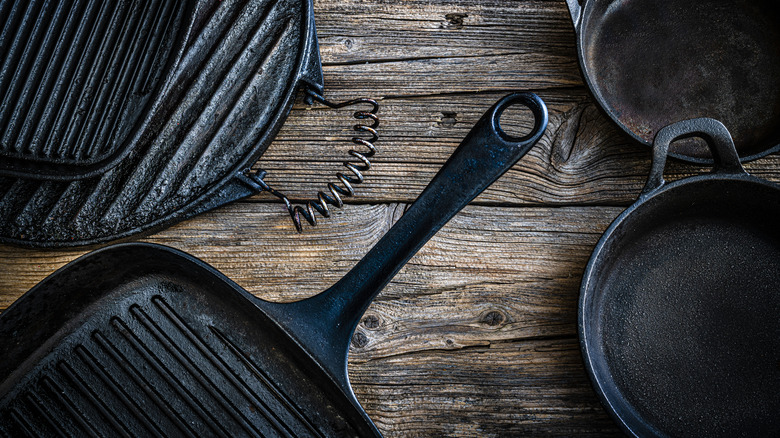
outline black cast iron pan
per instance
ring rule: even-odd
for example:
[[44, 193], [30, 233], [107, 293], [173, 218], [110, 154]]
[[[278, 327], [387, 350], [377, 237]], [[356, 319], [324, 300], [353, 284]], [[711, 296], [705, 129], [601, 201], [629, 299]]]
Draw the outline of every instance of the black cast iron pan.
[[[206, 264], [177, 250], [157, 245], [133, 243], [113, 246], [88, 254], [62, 268], [29, 291], [0, 316], [0, 430], [7, 435], [200, 436], [375, 436], [380, 434], [360, 406], [349, 385], [346, 368], [348, 347], [354, 330], [368, 304], [411, 256], [451, 217], [512, 166], [539, 140], [548, 122], [545, 104], [533, 94], [512, 94], [498, 101], [482, 118], [408, 211], [360, 262], [341, 280], [318, 296], [284, 305], [259, 300]], [[536, 122], [529, 135], [517, 139], [504, 133], [498, 123], [504, 109], [518, 103], [530, 107]]]
[[304, 88], [318, 95], [322, 93], [322, 75], [311, 0], [196, 0], [107, 2], [90, 0], [48, 2], [0, 0], [0, 242], [39, 247], [85, 245], [106, 241], [165, 226], [264, 189], [263, 184], [245, 173], [270, 144], [292, 107], [297, 90]]
[[[677, 121], [701, 117], [711, 117], [722, 121], [731, 132], [738, 152], [743, 161], [757, 158], [780, 149], [780, 8], [775, 0], [724, 0], [706, 1], [672, 0], [567, 0], [577, 36], [577, 51], [584, 78], [599, 105], [626, 133], [643, 144], [650, 145], [660, 128]], [[670, 147], [671, 156], [695, 163], [712, 163], [712, 157], [704, 143], [690, 140], [677, 142]]]
[[[780, 436], [780, 246], [780, 187], [747, 174], [741, 167], [728, 131], [722, 124], [712, 119], [696, 119], [677, 123], [659, 131], [654, 144], [654, 159], [648, 183], [637, 201], [613, 222], [597, 245], [583, 276], [579, 306], [579, 335], [585, 366], [605, 407], [628, 434], [639, 436]], [[662, 178], [669, 142], [694, 135], [705, 139], [716, 158], [715, 172], [666, 183]]]

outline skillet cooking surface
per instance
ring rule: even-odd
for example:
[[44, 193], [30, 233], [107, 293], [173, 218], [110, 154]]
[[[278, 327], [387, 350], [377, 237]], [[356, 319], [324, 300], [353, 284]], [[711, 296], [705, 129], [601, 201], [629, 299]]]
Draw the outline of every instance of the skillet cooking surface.
[[[609, 115], [638, 141], [650, 145], [659, 129], [674, 122], [699, 117], [710, 117], [722, 121], [732, 134], [740, 157], [744, 160], [764, 155], [780, 147], [780, 27], [780, 8], [775, 1], [724, 0], [701, 2], [684, 0], [668, 1], [641, 0], [623, 1], [589, 1], [585, 2], [580, 33], [582, 67], [592, 91]], [[672, 145], [670, 151], [674, 156], [699, 162], [712, 160], [706, 145], [692, 140], [682, 140]]]
[[[599, 241], [583, 276], [578, 317], [580, 342], [587, 371], [604, 406], [627, 433], [637, 436], [776, 436], [780, 431], [780, 309], [780, 229], [776, 226], [780, 215], [780, 187], [745, 173], [726, 128], [716, 120], [703, 118], [675, 123], [661, 130], [655, 140], [653, 161], [648, 181], [638, 200], [615, 220]], [[717, 158], [714, 171], [666, 184], [662, 178], [669, 144], [674, 140], [694, 135], [705, 140]]]
[[621, 255], [603, 266], [599, 295], [592, 311], [599, 323], [591, 331], [604, 333], [600, 348], [612, 377], [608, 380], [642, 418], [672, 436], [690, 435], [693, 421], [700, 436], [738, 436], [747, 429], [760, 436], [762, 431], [752, 429], [756, 423], [766, 428], [763, 433], [780, 430], [780, 354], [780, 232], [777, 227], [780, 205], [765, 205], [744, 194], [761, 192], [762, 187], [742, 184], [714, 184], [692, 195], [699, 202], [687, 208], [669, 203], [641, 221], [626, 221], [616, 233], [631, 229], [632, 238], [604, 250]]

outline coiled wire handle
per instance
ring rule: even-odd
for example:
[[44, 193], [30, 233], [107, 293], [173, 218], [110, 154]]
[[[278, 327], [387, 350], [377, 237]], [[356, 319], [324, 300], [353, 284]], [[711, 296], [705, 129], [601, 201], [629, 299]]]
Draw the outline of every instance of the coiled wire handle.
[[361, 98], [339, 103], [330, 102], [318, 93], [310, 89], [305, 89], [307, 97], [323, 104], [332, 109], [337, 109], [360, 104], [368, 104], [372, 107], [370, 111], [356, 111], [352, 116], [356, 119], [361, 120], [371, 119], [371, 125], [359, 124], [353, 125], [353, 130], [359, 133], [370, 133], [370, 138], [364, 138], [355, 136], [350, 139], [354, 144], [365, 147], [369, 151], [361, 152], [353, 149], [349, 149], [349, 154], [360, 162], [358, 163], [346, 161], [342, 163], [353, 175], [346, 175], [340, 171], [335, 174], [342, 186], [331, 182], [326, 185], [330, 195], [319, 190], [316, 200], [306, 202], [303, 207], [293, 205], [287, 196], [273, 188], [263, 181], [265, 171], [251, 177], [262, 188], [283, 201], [298, 232], [302, 232], [302, 216], [311, 226], [317, 226], [315, 211], [320, 213], [324, 217], [330, 217], [329, 204], [339, 208], [344, 207], [342, 196], [350, 197], [355, 195], [353, 184], [361, 184], [364, 180], [363, 172], [370, 170], [371, 166], [370, 158], [375, 155], [376, 151], [375, 143], [379, 137], [376, 129], [379, 125], [379, 119], [377, 115], [379, 105], [374, 99]]

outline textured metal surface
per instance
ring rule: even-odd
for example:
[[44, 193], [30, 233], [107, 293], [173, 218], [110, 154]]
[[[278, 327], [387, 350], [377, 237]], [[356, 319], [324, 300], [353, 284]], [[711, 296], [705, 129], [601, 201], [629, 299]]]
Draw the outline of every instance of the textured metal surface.
[[[137, 10], [155, 11], [154, 27], [165, 27], [164, 37], [148, 39], [147, 46], [156, 43], [158, 47], [124, 53], [118, 48], [126, 38], [93, 38], [96, 45], [114, 43], [112, 50], [96, 49], [95, 55], [80, 42], [64, 39], [80, 56], [77, 66], [92, 63], [88, 71], [109, 74], [114, 70], [101, 68], [100, 55], [111, 60], [126, 56], [118, 65], [133, 65], [134, 57], [156, 57], [146, 72], [156, 79], [156, 93], [147, 84], [148, 97], [119, 92], [134, 83], [132, 79], [100, 82], [106, 87], [88, 88], [89, 73], [80, 84], [79, 68], [59, 70], [52, 64], [58, 60], [67, 67], [69, 57], [54, 58], [45, 71], [37, 73], [40, 63], [26, 62], [3, 69], [14, 74], [3, 93], [16, 99], [15, 110], [4, 122], [5, 133], [18, 139], [7, 143], [4, 139], [2, 150], [21, 152], [28, 164], [39, 161], [49, 167], [42, 167], [36, 179], [13, 176], [0, 177], [0, 241], [33, 246], [61, 246], [93, 243], [118, 238], [186, 218], [199, 212], [261, 190], [241, 175], [267, 147], [291, 108], [297, 85], [302, 81], [319, 90], [322, 82], [310, 1], [296, 0], [222, 2], [206, 0], [183, 3], [99, 3], [103, 9], [116, 8], [91, 21], [92, 29], [123, 27], [120, 18], [143, 27], [143, 20], [133, 21]], [[68, 109], [56, 118], [52, 129], [79, 133], [72, 143], [62, 143], [76, 153], [33, 156], [23, 155], [29, 145], [15, 129], [22, 117], [19, 107], [27, 102], [41, 102], [30, 109], [46, 114]], [[35, 35], [80, 30], [83, 20], [68, 21], [65, 11], [50, 21], [48, 13], [33, 14], [35, 26], [14, 18], [28, 3], [3, 2], [0, 9], [8, 12], [1, 37], [4, 45], [25, 39], [18, 35]], [[96, 7], [86, 1], [73, 8], [46, 3], [41, 10], [68, 10], [71, 15], [88, 14]], [[111, 124], [112, 111], [119, 111], [122, 121], [104, 143], [100, 126]], [[81, 165], [103, 165], [98, 175], [78, 174]], [[4, 66], [16, 63], [15, 52], [9, 51]], [[112, 156], [119, 161], [93, 163], [89, 160]], [[29, 47], [49, 47], [28, 36]], [[71, 171], [84, 178], [63, 181]], [[45, 91], [63, 89], [61, 95]], [[58, 71], [58, 80], [49, 76]], [[93, 156], [88, 151], [103, 151]], [[126, 120], [123, 112], [131, 111]]]
[[[335, 397], [339, 390], [322, 371], [305, 361], [298, 360], [287, 344], [293, 342], [252, 303], [250, 295], [203, 263], [162, 247], [135, 244], [115, 247], [86, 258], [36, 287], [37, 301], [46, 300], [48, 311], [28, 302], [8, 311], [15, 322], [29, 323], [14, 329], [25, 332], [16, 347], [29, 354], [36, 365], [23, 374], [9, 368], [17, 357], [11, 349], [4, 350], [0, 407], [0, 430], [10, 436], [269, 436], [310, 437], [366, 435], [366, 424], [359, 411]], [[30, 320], [55, 309], [66, 317], [46, 315], [55, 321], [45, 327], [35, 327]], [[297, 383], [309, 379], [317, 381], [301, 390]], [[9, 335], [9, 321], [0, 323], [2, 334]], [[4, 336], [4, 348], [14, 341]]]
[[[660, 128], [674, 122], [699, 117], [711, 117], [722, 121], [732, 134], [740, 156], [745, 160], [757, 158], [780, 148], [780, 28], [780, 10], [775, 1], [721, 0], [708, 2], [635, 0], [631, 1], [586, 1], [581, 11], [575, 0], [569, 0], [578, 35], [578, 47], [582, 71], [596, 99], [608, 115], [636, 140], [649, 145]], [[670, 150], [674, 156], [696, 162], [706, 162], [712, 157], [703, 142], [688, 140], [676, 142]]]
[[83, 1], [72, 4], [39, 1], [23, 2], [6, 1], [0, 4], [0, 16], [5, 17], [0, 38], [0, 89], [3, 93], [0, 114], [2, 133], [0, 140], [0, 172], [26, 176], [58, 178], [97, 173], [114, 162], [131, 143], [130, 138], [144, 121], [145, 110], [157, 90], [175, 47], [184, 19], [185, 1], [111, 2]]
[[[58, 434], [88, 435], [289, 436], [379, 436], [379, 432], [354, 397], [347, 376], [347, 356], [352, 335], [366, 308], [403, 265], [452, 217], [517, 162], [542, 136], [549, 120], [545, 104], [533, 94], [512, 94], [500, 100], [484, 115], [407, 212], [343, 279], [319, 295], [293, 303], [272, 303], [259, 300], [199, 260], [171, 248], [141, 243], [114, 245], [81, 257], [41, 282], [0, 315], [0, 431], [12, 436]], [[503, 133], [498, 122], [505, 109], [514, 104], [525, 104], [535, 116], [534, 129], [521, 139]]]
[[[662, 179], [666, 149], [656, 148], [655, 164], [646, 190], [636, 203], [615, 220], [599, 242], [584, 275], [580, 300], [580, 339], [587, 368], [602, 401], [624, 430], [635, 436], [777, 436], [780, 432], [780, 306], [780, 229], [776, 226], [780, 213], [780, 188], [744, 173], [732, 149], [730, 158], [721, 150], [716, 173], [697, 176], [667, 184]], [[677, 134], [691, 132], [692, 124], [671, 125]]]

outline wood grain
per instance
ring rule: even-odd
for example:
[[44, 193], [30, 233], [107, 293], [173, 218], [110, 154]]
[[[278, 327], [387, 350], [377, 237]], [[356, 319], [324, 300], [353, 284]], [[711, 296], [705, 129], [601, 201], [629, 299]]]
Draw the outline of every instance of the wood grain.
[[403, 1], [373, 0], [365, 1], [341, 1], [314, 2], [327, 85], [337, 93], [341, 90], [376, 90], [384, 97], [421, 95], [503, 89], [568, 87], [582, 84], [574, 49], [574, 35], [565, 3], [556, 1]]
[[422, 354], [406, 355], [373, 361], [363, 367], [351, 367], [352, 381], [366, 380], [372, 383], [367, 385], [353, 383], [357, 395], [385, 436], [469, 436], [492, 437], [523, 436], [622, 436], [598, 403], [584, 372], [576, 339], [547, 339], [502, 343], [456, 351], [438, 350]]
[[[632, 143], [592, 102], [583, 88], [564, 91], [538, 91], [550, 109], [550, 121], [544, 136], [536, 146], [498, 182], [475, 201], [484, 204], [519, 205], [627, 205], [633, 202], [644, 184], [649, 170], [650, 148]], [[372, 160], [373, 166], [366, 174], [366, 182], [356, 187], [357, 197], [345, 200], [352, 203], [412, 202], [488, 107], [506, 93], [502, 91], [471, 94], [385, 100], [381, 102], [378, 153]], [[314, 198], [318, 190], [324, 190], [328, 182], [336, 182], [335, 172], [345, 172], [342, 162], [349, 158], [348, 149], [366, 150], [347, 141], [353, 136], [351, 115], [346, 111], [336, 113], [318, 108], [310, 110], [297, 107], [257, 166], [268, 171], [267, 182], [288, 193], [291, 198], [299, 200]], [[746, 169], [756, 176], [780, 183], [780, 153], [746, 164]], [[706, 172], [710, 168], [669, 160], [666, 175], [669, 181]], [[519, 132], [532, 126], [531, 113], [517, 112], [509, 128], [515, 127]], [[264, 194], [256, 199], [271, 200], [271, 196]]]

